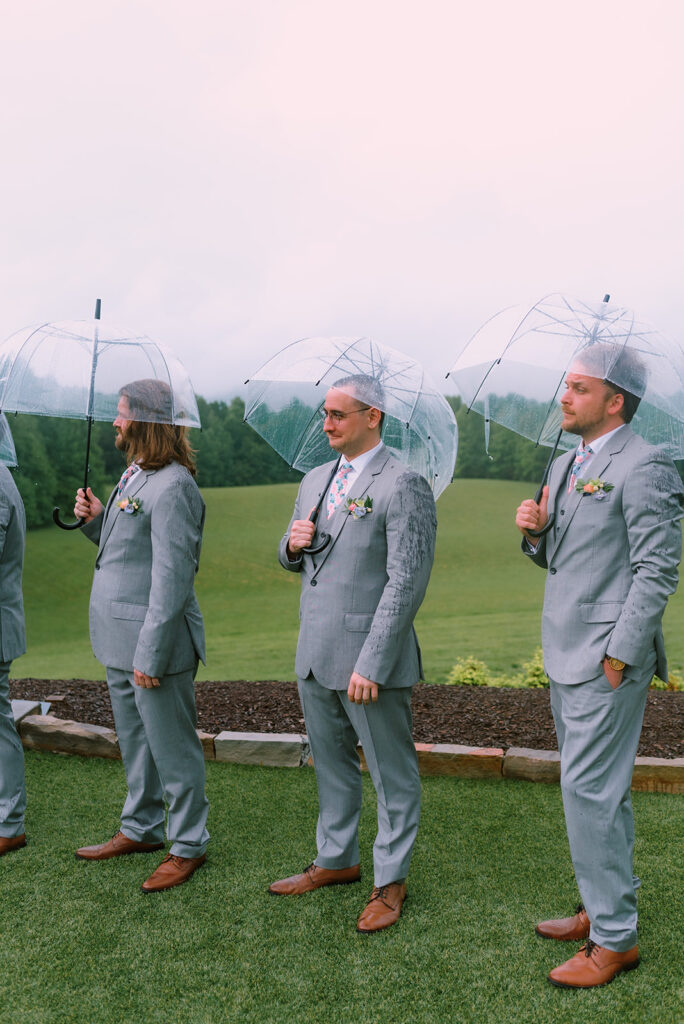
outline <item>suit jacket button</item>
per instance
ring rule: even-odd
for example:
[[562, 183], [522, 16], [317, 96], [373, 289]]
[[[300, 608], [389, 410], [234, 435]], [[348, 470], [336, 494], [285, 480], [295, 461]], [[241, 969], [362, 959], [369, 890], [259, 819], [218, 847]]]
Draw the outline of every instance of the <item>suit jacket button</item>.
[[553, 575], [557, 572], [556, 568], [552, 568], [548, 571]]
[[316, 579], [312, 579], [311, 582], [311, 586], [314, 587], [317, 585], [317, 581]]
[[565, 509], [561, 509], [560, 511], [560, 515], [564, 515], [565, 513]]

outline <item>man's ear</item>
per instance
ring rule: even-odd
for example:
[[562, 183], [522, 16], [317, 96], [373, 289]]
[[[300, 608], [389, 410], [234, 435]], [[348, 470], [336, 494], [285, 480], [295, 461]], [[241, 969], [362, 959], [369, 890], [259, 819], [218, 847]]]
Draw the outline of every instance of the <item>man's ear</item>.
[[618, 391], [617, 393], [613, 395], [609, 402], [607, 407], [608, 411], [611, 415], [620, 414], [624, 417], [624, 395]]
[[369, 410], [369, 415], [368, 420], [370, 428], [374, 428], [378, 426], [382, 415], [380, 410], [372, 406]]

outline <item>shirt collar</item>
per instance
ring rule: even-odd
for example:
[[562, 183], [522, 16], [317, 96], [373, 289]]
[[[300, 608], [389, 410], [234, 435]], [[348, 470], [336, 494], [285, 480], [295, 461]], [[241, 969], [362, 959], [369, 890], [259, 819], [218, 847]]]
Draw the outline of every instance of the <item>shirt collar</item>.
[[363, 471], [377, 452], [383, 446], [383, 442], [381, 440], [377, 445], [370, 449], [351, 459], [347, 459], [343, 454], [343, 458], [350, 462], [353, 472], [357, 474]]
[[[620, 426], [612, 430], [589, 442], [588, 447], [591, 447], [593, 454], [597, 454], [605, 445], [625, 424], [621, 424]], [[576, 452], [580, 452], [585, 448], [583, 440], [578, 447]]]

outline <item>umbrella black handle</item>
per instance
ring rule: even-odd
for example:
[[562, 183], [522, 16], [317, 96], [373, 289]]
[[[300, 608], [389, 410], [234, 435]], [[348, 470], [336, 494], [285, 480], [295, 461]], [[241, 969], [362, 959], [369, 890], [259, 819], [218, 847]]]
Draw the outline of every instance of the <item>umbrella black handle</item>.
[[52, 514], [54, 523], [63, 530], [73, 530], [78, 529], [84, 526], [86, 522], [86, 520], [82, 518], [77, 519], [74, 523], [65, 523], [60, 520], [60, 511], [59, 507], [55, 507]]
[[320, 542], [318, 545], [302, 549], [303, 553], [313, 555], [321, 552], [328, 546], [331, 540], [330, 534], [323, 532], [320, 535]]
[[529, 536], [537, 538], [544, 536], [553, 526], [555, 521], [555, 514], [551, 514], [548, 519], [544, 527], [539, 530], [527, 530], [526, 532]]

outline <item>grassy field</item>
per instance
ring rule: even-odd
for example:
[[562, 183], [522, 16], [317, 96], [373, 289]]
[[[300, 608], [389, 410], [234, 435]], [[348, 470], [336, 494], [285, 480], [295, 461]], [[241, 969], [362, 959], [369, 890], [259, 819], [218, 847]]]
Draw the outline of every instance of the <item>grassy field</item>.
[[[544, 574], [519, 553], [519, 535], [512, 521], [519, 500], [530, 495], [531, 485], [504, 481], [457, 480], [438, 501], [439, 532], [435, 564], [428, 594], [416, 622], [428, 682], [442, 682], [457, 658], [474, 654], [497, 672], [515, 672], [540, 642], [540, 618]], [[292, 679], [298, 620], [299, 579], [281, 569], [276, 558], [277, 544], [288, 523], [296, 491], [295, 485], [205, 490], [207, 519], [197, 591], [207, 628], [208, 665], [200, 671], [199, 679]], [[88, 636], [88, 600], [95, 550], [83, 536], [49, 527], [28, 534], [24, 585], [29, 651], [12, 665], [13, 677], [70, 678], [104, 678], [103, 671], [91, 654]], [[665, 625], [671, 668], [684, 667], [683, 597], [680, 593], [669, 604]]]
[[373, 788], [364, 777], [365, 807], [361, 822], [362, 882], [291, 899], [268, 896], [267, 883], [304, 867], [312, 857], [317, 800], [313, 771], [208, 764], [207, 792], [211, 803], [209, 859], [188, 885], [165, 893], [143, 896], [138, 887], [161, 859], [160, 853], [90, 864], [73, 858], [77, 846], [103, 840], [116, 829], [126, 786], [121, 762], [27, 753], [29, 846], [0, 860], [0, 929], [3, 939], [2, 1021], [41, 1024], [112, 1024], [133, 1020], [149, 1024], [293, 1024], [507, 1024], [681, 1024], [684, 1014], [681, 972], [681, 916], [675, 895], [682, 882], [677, 848], [684, 797], [635, 793], [637, 867], [643, 883], [640, 898], [640, 968], [600, 990], [574, 992], [551, 987], [545, 974], [578, 947], [545, 941], [533, 934], [536, 919], [570, 912], [576, 899], [558, 786], [436, 778], [424, 778], [423, 813], [404, 912], [398, 925], [375, 936], [357, 936], [354, 923], [372, 887], [371, 846], [375, 830]]

